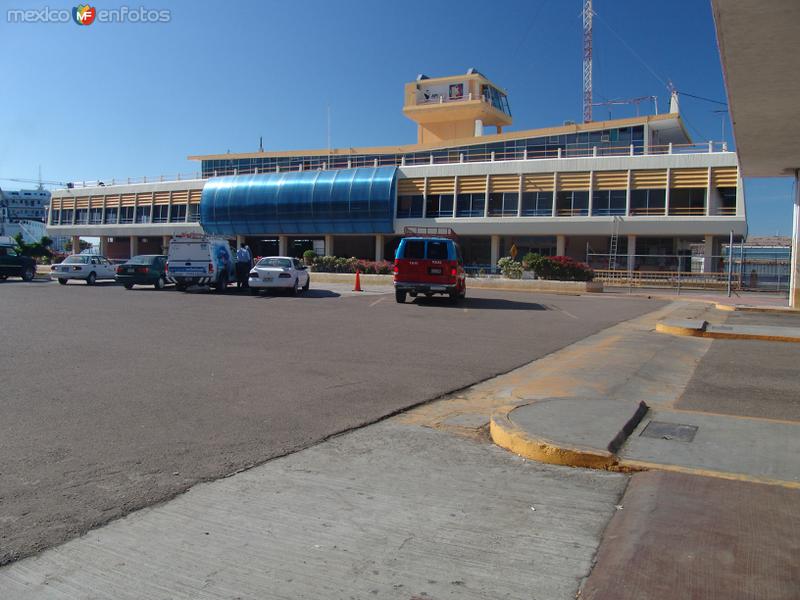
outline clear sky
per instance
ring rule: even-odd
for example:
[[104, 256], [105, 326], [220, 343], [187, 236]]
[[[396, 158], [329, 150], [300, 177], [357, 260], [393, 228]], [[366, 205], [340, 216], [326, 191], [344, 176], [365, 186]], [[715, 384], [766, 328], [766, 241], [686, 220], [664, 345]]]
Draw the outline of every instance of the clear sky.
[[[516, 130], [557, 125], [568, 119], [581, 121], [582, 33], [580, 0], [408, 0], [404, 2], [341, 0], [209, 2], [152, 0], [126, 3], [130, 8], [169, 9], [170, 22], [142, 24], [8, 23], [8, 8], [73, 8], [70, 3], [0, 1], [1, 98], [0, 125], [0, 177], [35, 178], [40, 164], [46, 181], [92, 180], [193, 172], [200, 166], [186, 159], [191, 154], [255, 151], [261, 135], [267, 150], [322, 148], [327, 145], [327, 113], [330, 106], [332, 146], [337, 147], [415, 143], [415, 125], [402, 116], [403, 84], [421, 72], [433, 76], [459, 74], [474, 66], [508, 91]], [[594, 100], [657, 95], [662, 113], [668, 105], [667, 79], [681, 92], [722, 102], [726, 100], [709, 1], [677, 0], [667, 3], [636, 0], [595, 0], [594, 39]], [[786, 180], [755, 180], [745, 182], [751, 235], [791, 235], [791, 184]], [[680, 109], [694, 140], [733, 140], [724, 105], [682, 96]], [[614, 119], [636, 113], [632, 106], [613, 107]], [[606, 107], [595, 108], [595, 120], [609, 117]], [[119, 2], [92, 5], [99, 9], [119, 7]], [[21, 185], [0, 180], [0, 186], [12, 189]]]

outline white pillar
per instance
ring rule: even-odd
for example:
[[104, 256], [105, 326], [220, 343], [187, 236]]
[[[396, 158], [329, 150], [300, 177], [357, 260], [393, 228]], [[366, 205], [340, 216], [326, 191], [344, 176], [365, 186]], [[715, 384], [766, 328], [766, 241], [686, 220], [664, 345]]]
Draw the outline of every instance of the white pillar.
[[798, 255], [800, 252], [800, 242], [798, 238], [800, 237], [800, 171], [795, 171], [795, 192], [793, 212], [793, 223], [792, 246], [789, 295], [789, 306], [794, 309], [800, 309], [800, 263]]
[[244, 236], [238, 235], [236, 237], [236, 248], [237, 250], [241, 248], [244, 244]]
[[324, 251], [325, 255], [330, 256], [334, 256], [333, 251], [334, 253], [334, 237], [331, 235], [325, 235], [324, 240]]
[[566, 235], [558, 235], [556, 241], [557, 246], [556, 249], [556, 256], [564, 256], [566, 251]]
[[375, 261], [383, 261], [384, 242], [385, 243], [383, 234], [376, 234], [375, 239]]
[[130, 257], [136, 256], [138, 252], [138, 236], [130, 236], [129, 241], [129, 249]]
[[492, 235], [490, 247], [491, 265], [493, 271], [496, 267], [499, 259], [500, 239], [500, 235]]
[[72, 250], [73, 254], [78, 254], [80, 251], [80, 236], [72, 236]]
[[628, 270], [635, 270], [636, 241], [636, 235], [628, 235], [627, 238]]
[[278, 255], [282, 256], [286, 256], [288, 251], [288, 236], [282, 235], [278, 237], [279, 249]]
[[162, 253], [167, 254], [171, 238], [170, 236], [162, 236]]
[[106, 256], [107, 250], [108, 237], [106, 236], [100, 236], [99, 241], [99, 249], [100, 253], [102, 256]]

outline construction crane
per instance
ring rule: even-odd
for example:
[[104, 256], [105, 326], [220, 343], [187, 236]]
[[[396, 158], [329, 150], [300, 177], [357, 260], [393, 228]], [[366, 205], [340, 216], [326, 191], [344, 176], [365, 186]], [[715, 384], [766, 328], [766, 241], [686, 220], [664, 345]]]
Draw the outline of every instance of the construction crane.
[[609, 106], [609, 120], [611, 117], [611, 107], [614, 105], [636, 105], [636, 113], [639, 117], [639, 105], [643, 102], [648, 101], [652, 101], [654, 106], [654, 113], [658, 115], [658, 97], [653, 95], [648, 96], [644, 96], [633, 98], [626, 98], [614, 99], [602, 102], [593, 103], [592, 106]]
[[588, 123], [592, 121], [592, 18], [593, 14], [592, 5], [592, 0], [584, 0], [582, 15], [583, 21], [583, 122]]
[[26, 183], [28, 184], [33, 183], [37, 184], [39, 189], [42, 189], [44, 185], [53, 185], [65, 187], [70, 188], [74, 186], [72, 182], [55, 181], [43, 180], [41, 178], [37, 179], [15, 178], [4, 178], [0, 177], [0, 181], [9, 181], [17, 183]]

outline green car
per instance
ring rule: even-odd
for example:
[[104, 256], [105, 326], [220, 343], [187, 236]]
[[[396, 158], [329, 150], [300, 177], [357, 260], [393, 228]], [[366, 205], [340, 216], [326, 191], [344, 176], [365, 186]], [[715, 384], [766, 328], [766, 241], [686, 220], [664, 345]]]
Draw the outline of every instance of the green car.
[[126, 289], [130, 290], [135, 285], [153, 285], [157, 289], [163, 289], [166, 284], [166, 278], [165, 269], [167, 257], [163, 255], [140, 255], [132, 258], [117, 267], [116, 281], [123, 284]]

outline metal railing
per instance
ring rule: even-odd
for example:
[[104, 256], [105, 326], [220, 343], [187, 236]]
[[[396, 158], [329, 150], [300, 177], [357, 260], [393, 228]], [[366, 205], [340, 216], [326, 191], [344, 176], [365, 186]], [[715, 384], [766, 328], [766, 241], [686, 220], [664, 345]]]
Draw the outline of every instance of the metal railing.
[[77, 181], [68, 184], [69, 189], [82, 188], [206, 179], [211, 177], [311, 170], [325, 170], [364, 167], [395, 166], [395, 167], [480, 162], [494, 162], [518, 160], [535, 160], [624, 156], [636, 156], [682, 154], [696, 154], [728, 152], [727, 142], [709, 142], [704, 143], [686, 144], [651, 145], [646, 147], [639, 144], [620, 146], [588, 146], [532, 150], [526, 148], [498, 151], [474, 152], [462, 149], [454, 150], [442, 149], [402, 154], [390, 154], [377, 156], [332, 154], [309, 157], [298, 156], [295, 162], [289, 165], [279, 165], [269, 168], [256, 166], [245, 168], [234, 167], [169, 175], [164, 175]]
[[707, 257], [699, 254], [667, 255], [640, 255], [630, 256], [624, 253], [613, 255], [602, 253], [586, 253], [586, 263], [595, 271], [595, 278], [610, 286], [670, 288], [677, 290], [684, 289], [724, 289], [730, 280], [732, 290], [775, 292], [783, 293], [787, 291], [790, 277], [790, 254], [789, 249], [771, 251], [763, 248], [751, 248], [734, 245], [731, 253], [724, 246], [722, 254]]

